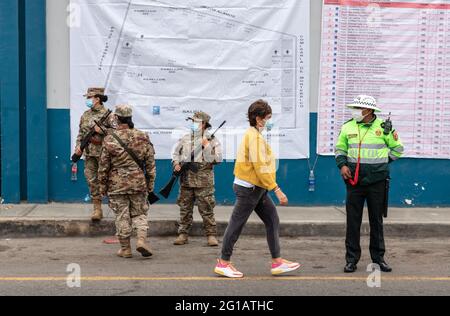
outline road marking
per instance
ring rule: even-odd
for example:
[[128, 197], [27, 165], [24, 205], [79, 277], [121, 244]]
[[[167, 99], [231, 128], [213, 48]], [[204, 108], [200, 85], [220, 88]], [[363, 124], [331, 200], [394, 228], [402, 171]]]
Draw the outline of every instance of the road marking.
[[[349, 277], [333, 276], [287, 277], [247, 277], [240, 279], [232, 279], [221, 277], [148, 277], [104, 276], [86, 276], [79, 279], [86, 282], [111, 282], [134, 281], [236, 281], [307, 281], [346, 281], [350, 282], [357, 281], [366, 281], [368, 277]], [[450, 282], [450, 277], [429, 277], [407, 276], [388, 276], [382, 277], [382, 281], [393, 282]], [[0, 277], [0, 282], [55, 282], [66, 281], [68, 277]]]

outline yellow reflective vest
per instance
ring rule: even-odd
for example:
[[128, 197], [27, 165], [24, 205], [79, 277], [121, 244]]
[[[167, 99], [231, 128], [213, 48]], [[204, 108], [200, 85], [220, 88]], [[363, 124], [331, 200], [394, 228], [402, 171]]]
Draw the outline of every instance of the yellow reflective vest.
[[369, 123], [359, 123], [353, 119], [344, 124], [341, 130], [338, 141], [336, 145], [336, 162], [339, 169], [347, 165], [351, 170], [354, 176], [360, 152], [361, 163], [360, 168], [360, 179], [359, 183], [362, 185], [369, 185], [387, 179], [390, 173], [389, 168], [389, 163], [398, 159], [404, 154], [404, 147], [399, 137], [398, 133], [394, 130], [387, 135], [384, 134], [384, 130], [382, 126], [383, 120], [379, 119], [375, 116], [374, 120]]

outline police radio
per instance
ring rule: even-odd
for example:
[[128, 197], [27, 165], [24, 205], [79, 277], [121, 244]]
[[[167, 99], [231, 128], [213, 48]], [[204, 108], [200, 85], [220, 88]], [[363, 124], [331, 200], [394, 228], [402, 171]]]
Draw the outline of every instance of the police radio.
[[388, 135], [392, 132], [393, 128], [393, 125], [391, 119], [391, 113], [390, 111], [388, 118], [381, 126], [384, 130], [384, 135]]

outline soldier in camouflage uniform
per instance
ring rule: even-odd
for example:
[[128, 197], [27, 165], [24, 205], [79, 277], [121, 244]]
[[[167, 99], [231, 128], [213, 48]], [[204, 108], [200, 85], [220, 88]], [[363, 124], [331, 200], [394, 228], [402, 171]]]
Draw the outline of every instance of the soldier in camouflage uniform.
[[116, 225], [117, 235], [121, 245], [121, 249], [118, 253], [119, 257], [132, 258], [131, 239], [134, 227], [138, 238], [136, 250], [146, 257], [152, 256], [152, 252], [146, 241], [149, 229], [147, 216], [149, 208], [147, 197], [149, 192], [153, 192], [156, 173], [154, 148], [147, 134], [134, 128], [132, 120], [132, 108], [127, 105], [119, 105], [115, 112], [119, 124], [115, 135], [141, 160], [145, 162], [147, 175], [149, 179], [147, 183], [143, 170], [125, 150], [119, 142], [111, 133], [105, 138], [101, 155], [99, 171], [100, 193], [109, 195], [110, 205], [116, 216]]
[[217, 235], [217, 231], [214, 210], [216, 203], [214, 193], [215, 193], [214, 182], [214, 166], [222, 162], [222, 152], [221, 145], [216, 138], [212, 139], [206, 131], [211, 128], [209, 115], [203, 112], [197, 112], [193, 117], [188, 119], [192, 121], [192, 132], [180, 139], [173, 153], [173, 164], [175, 171], [179, 171], [182, 164], [193, 162], [200, 168], [197, 174], [189, 170], [180, 178], [180, 191], [177, 203], [180, 208], [181, 217], [179, 225], [178, 237], [174, 243], [176, 245], [183, 245], [188, 243], [188, 237], [193, 221], [193, 209], [196, 201], [203, 220], [205, 232], [208, 239], [208, 246], [218, 246]]
[[[85, 160], [85, 175], [90, 191], [92, 202], [93, 200], [94, 208], [92, 215], [92, 221], [99, 221], [103, 218], [102, 205], [102, 198], [99, 190], [98, 173], [99, 159], [104, 138], [103, 131], [93, 122], [99, 120], [104, 116], [107, 110], [102, 103], [107, 102], [108, 97], [104, 95], [105, 88], [89, 88], [87, 93], [85, 96], [87, 99], [86, 104], [89, 109], [81, 116], [79, 127], [79, 133], [76, 142], [76, 147], [75, 152], [79, 155], [81, 155], [80, 145], [85, 136], [90, 132], [93, 126], [95, 125], [96, 133], [91, 140], [91, 142], [84, 152]], [[105, 128], [114, 128], [115, 124], [112, 117], [105, 125]]]

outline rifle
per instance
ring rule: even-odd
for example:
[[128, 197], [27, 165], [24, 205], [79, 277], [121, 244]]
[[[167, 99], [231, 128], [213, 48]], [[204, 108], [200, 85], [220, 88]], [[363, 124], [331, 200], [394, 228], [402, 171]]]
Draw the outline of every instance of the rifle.
[[110, 115], [111, 115], [112, 111], [108, 109], [108, 110], [102, 118], [98, 121], [94, 121], [95, 125], [91, 128], [90, 132], [83, 138], [80, 145], [80, 149], [82, 153], [81, 155], [77, 155], [75, 152], [71, 158], [71, 159], [73, 163], [77, 163], [81, 158], [84, 151], [89, 145], [91, 142], [92, 137], [95, 136], [96, 132], [95, 130], [95, 126], [97, 126], [102, 130], [104, 131], [102, 126], [104, 126], [104, 124]]
[[210, 137], [209, 140], [211, 140], [215, 138], [215, 134], [228, 122], [226, 121], [224, 121], [215, 131]]
[[[150, 204], [151, 206], [161, 200], [160, 199], [153, 191], [151, 192], [149, 192], [147, 197]], [[147, 187], [150, 182], [150, 178], [147, 172], [146, 171], [146, 165], [144, 161], [143, 163], [143, 168], [146, 181], [147, 185]]]
[[[175, 184], [178, 179], [182, 176], [189, 170], [193, 172], [194, 173], [198, 173], [199, 169], [198, 164], [191, 162], [187, 162], [189, 163], [185, 163], [181, 164], [181, 170], [178, 172], [174, 171], [172, 174], [171, 178], [167, 184], [159, 193], [166, 199], [168, 199]], [[225, 120], [208, 139], [211, 140], [215, 138], [215, 134], [226, 124]], [[191, 156], [191, 161], [195, 161], [195, 153], [196, 152], [192, 151]]]
[[190, 170], [195, 173], [198, 173], [199, 170], [197, 165], [194, 163], [183, 163], [181, 166], [181, 170], [177, 172], [175, 170], [173, 173], [171, 177], [171, 178], [167, 184], [159, 193], [166, 199], [168, 199], [175, 184], [179, 177], [186, 173], [189, 169]]

